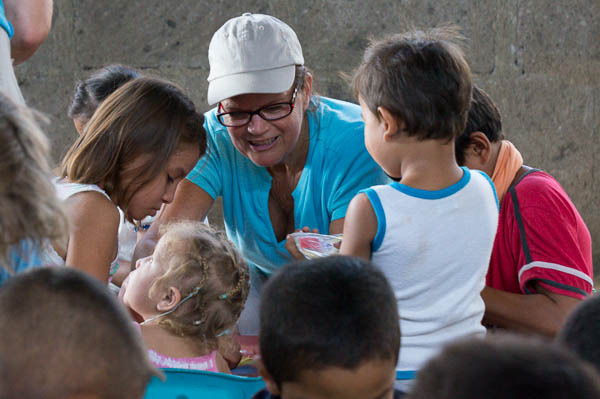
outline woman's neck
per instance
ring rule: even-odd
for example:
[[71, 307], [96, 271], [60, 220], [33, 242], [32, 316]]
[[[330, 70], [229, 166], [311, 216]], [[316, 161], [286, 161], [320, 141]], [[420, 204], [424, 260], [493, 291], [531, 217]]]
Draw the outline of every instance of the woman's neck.
[[286, 155], [282, 161], [276, 165], [267, 168], [268, 172], [274, 177], [288, 175], [286, 176], [300, 175], [306, 163], [309, 149], [309, 131], [307, 118], [305, 117], [302, 123], [300, 135], [294, 147], [290, 153]]

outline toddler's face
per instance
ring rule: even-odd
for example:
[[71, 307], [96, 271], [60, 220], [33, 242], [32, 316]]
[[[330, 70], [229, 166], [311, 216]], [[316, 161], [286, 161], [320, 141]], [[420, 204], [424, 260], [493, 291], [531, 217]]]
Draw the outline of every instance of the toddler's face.
[[160, 313], [156, 307], [160, 296], [157, 292], [152, 299], [149, 294], [150, 289], [153, 283], [167, 271], [167, 259], [164, 247], [160, 240], [156, 248], [153, 255], [140, 259], [136, 263], [135, 268], [129, 275], [128, 280], [123, 297], [123, 303], [145, 319], [149, 318]]
[[320, 370], [309, 370], [301, 373], [298, 381], [281, 383], [281, 399], [299, 399], [303, 398], [324, 399], [360, 398], [365, 399], [392, 399], [394, 394], [395, 366], [391, 360], [377, 360], [368, 360], [354, 369], [346, 369], [338, 367], [330, 367]]

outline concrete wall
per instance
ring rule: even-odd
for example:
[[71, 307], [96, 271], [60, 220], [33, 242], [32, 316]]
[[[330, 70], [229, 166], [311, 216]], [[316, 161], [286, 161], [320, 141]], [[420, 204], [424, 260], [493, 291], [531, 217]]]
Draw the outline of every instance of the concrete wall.
[[[31, 60], [16, 68], [21, 87], [29, 104], [51, 116], [53, 122], [49, 129], [55, 161], [59, 159], [77, 134], [66, 114], [76, 79], [84, 78], [93, 70], [110, 63], [123, 63], [172, 80], [187, 88], [200, 109], [207, 110], [206, 96], [208, 69], [207, 50], [211, 36], [226, 20], [247, 11], [277, 16], [295, 29], [303, 46], [306, 63], [314, 72], [317, 91], [323, 95], [353, 100], [349, 87], [339, 76], [340, 71], [348, 72], [357, 65], [370, 36], [403, 31], [409, 26], [428, 27], [448, 21], [461, 25], [469, 41], [468, 55], [476, 81], [492, 95], [504, 115], [504, 133], [521, 150], [527, 164], [547, 170], [559, 180], [571, 197], [586, 221], [593, 237], [597, 271], [600, 266], [600, 215], [595, 197], [600, 187], [600, 98], [600, 0], [440, 0], [329, 0], [278, 1], [134, 0], [55, 0], [53, 26], [49, 38]], [[218, 209], [210, 217], [218, 218]]]

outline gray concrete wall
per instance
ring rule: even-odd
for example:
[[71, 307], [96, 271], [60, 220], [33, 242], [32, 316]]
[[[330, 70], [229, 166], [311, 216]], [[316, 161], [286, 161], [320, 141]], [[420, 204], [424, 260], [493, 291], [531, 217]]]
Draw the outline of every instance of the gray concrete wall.
[[[504, 115], [504, 133], [521, 150], [527, 164], [547, 170], [557, 178], [569, 194], [586, 221], [593, 237], [596, 269], [600, 268], [600, 218], [596, 196], [600, 187], [600, 77], [600, 0], [440, 0], [329, 0], [278, 1], [134, 0], [55, 0], [53, 26], [48, 39], [32, 59], [15, 69], [28, 104], [52, 116], [52, 124], [48, 131], [53, 143], [53, 157], [58, 161], [77, 134], [66, 114], [76, 79], [84, 78], [93, 70], [110, 63], [124, 63], [177, 82], [186, 88], [200, 109], [207, 110], [206, 96], [208, 69], [207, 50], [211, 36], [225, 21], [246, 11], [271, 14], [287, 22], [296, 31], [303, 46], [306, 63], [315, 74], [317, 91], [323, 95], [353, 100], [349, 87], [339, 76], [340, 71], [348, 72], [358, 64], [369, 37], [405, 30], [408, 26], [429, 27], [449, 21], [461, 25], [469, 41], [468, 55], [476, 81], [492, 95]], [[218, 218], [218, 211], [210, 216]]]

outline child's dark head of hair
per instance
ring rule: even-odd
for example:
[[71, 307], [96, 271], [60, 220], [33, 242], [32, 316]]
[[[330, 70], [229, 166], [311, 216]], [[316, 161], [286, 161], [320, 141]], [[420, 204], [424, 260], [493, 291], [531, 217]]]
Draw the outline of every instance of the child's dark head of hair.
[[[260, 324], [260, 350], [264, 369], [262, 373], [270, 392], [285, 397], [291, 392], [287, 387], [297, 390], [309, 387], [314, 390], [329, 390], [331, 397], [336, 397], [333, 392], [337, 389], [326, 382], [320, 385], [317, 376], [324, 378], [329, 372], [339, 383], [349, 376], [352, 383], [361, 384], [361, 376], [369, 375], [366, 369], [378, 369], [377, 377], [384, 380], [378, 382], [370, 380], [369, 390], [378, 389], [383, 384], [382, 393], [388, 392], [393, 393], [393, 385], [400, 344], [399, 316], [394, 293], [385, 276], [369, 262], [351, 257], [335, 256], [287, 265], [268, 281], [261, 294]], [[367, 381], [356, 389], [365, 389]]]
[[529, 398], [568, 399], [572, 398], [589, 399], [600, 397], [600, 382], [594, 369], [569, 351], [545, 341], [519, 336], [505, 336], [499, 335], [484, 339], [471, 339], [450, 344], [436, 357], [430, 360], [418, 373], [416, 382], [408, 398], [415, 399], [476, 399], [480, 398], [493, 399], [524, 399]]
[[600, 330], [597, 329], [600, 324], [600, 296], [595, 296], [586, 299], [579, 304], [577, 306], [569, 316], [559, 332], [557, 339], [558, 342], [573, 351], [582, 358], [592, 364], [600, 373]]
[[495, 143], [503, 139], [501, 115], [499, 109], [489, 95], [484, 90], [473, 84], [471, 105], [469, 110], [466, 127], [461, 135], [456, 138], [455, 145], [456, 158], [459, 165], [465, 165], [468, 147], [472, 144], [471, 135], [475, 132], [482, 132], [490, 143]]
[[57, 399], [90, 397], [106, 399], [119, 398], [141, 398], [152, 375], [157, 373], [149, 361], [140, 336], [115, 296], [99, 281], [74, 268], [43, 267], [21, 273], [10, 279], [0, 290], [0, 391], [0, 397], [8, 399], [33, 398]]
[[378, 108], [383, 107], [397, 119], [403, 133], [421, 140], [432, 139], [450, 141], [463, 132], [471, 99], [471, 71], [459, 44], [463, 39], [457, 26], [447, 26], [424, 31], [415, 31], [390, 36], [381, 40], [374, 40], [366, 50], [362, 62], [354, 73], [353, 83], [355, 96], [363, 101], [373, 114], [379, 116]]
[[124, 84], [143, 75], [135, 69], [127, 66], [117, 64], [113, 64], [102, 68], [94, 72], [86, 79], [77, 82], [72, 102], [68, 111], [68, 116], [72, 119], [77, 121], [83, 126], [88, 122], [99, 105], [103, 101], [111, 94]]

